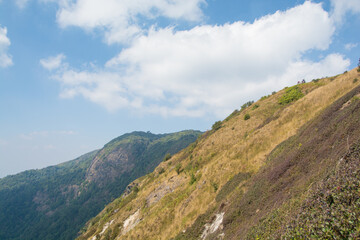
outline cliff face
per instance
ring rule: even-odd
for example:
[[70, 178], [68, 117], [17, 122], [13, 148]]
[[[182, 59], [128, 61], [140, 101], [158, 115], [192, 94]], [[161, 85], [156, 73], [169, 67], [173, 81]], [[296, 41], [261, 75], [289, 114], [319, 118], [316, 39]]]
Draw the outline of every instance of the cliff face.
[[257, 102], [244, 105], [241, 110], [237, 110], [222, 122], [214, 124], [213, 130], [206, 132], [193, 144], [156, 168], [154, 172], [133, 182], [138, 187], [125, 197], [117, 199], [106, 207], [97, 217], [89, 221], [80, 239], [242, 239], [271, 238], [288, 235], [291, 231], [286, 228], [296, 215], [311, 191], [319, 183], [332, 173], [343, 155], [360, 140], [359, 82], [353, 80], [360, 75], [355, 69], [344, 74], [329, 78], [318, 79], [311, 82], [284, 89], [276, 94], [265, 96]]
[[74, 239], [83, 225], [102, 210], [106, 204], [121, 195], [130, 182], [152, 171], [163, 159], [167, 153], [174, 154], [196, 140], [201, 132], [195, 131], [184, 131], [171, 134], [155, 134], [140, 132], [126, 134], [111, 141], [100, 150], [85, 155], [73, 161], [40, 170], [33, 170], [0, 179], [0, 239]]

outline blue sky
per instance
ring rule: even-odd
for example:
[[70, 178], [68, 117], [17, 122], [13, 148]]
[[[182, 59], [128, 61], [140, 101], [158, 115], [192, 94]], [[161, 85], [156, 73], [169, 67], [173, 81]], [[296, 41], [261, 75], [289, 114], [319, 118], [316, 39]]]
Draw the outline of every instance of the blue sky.
[[211, 128], [212, 123], [223, 118], [249, 100], [256, 100], [264, 95], [295, 83], [300, 79], [310, 79], [338, 74], [355, 67], [360, 56], [360, 0], [293, 1], [285, 0], [268, 1], [262, 0], [106, 0], [0, 0], [0, 177], [19, 172], [27, 169], [40, 168], [73, 159], [82, 154], [101, 147], [111, 139], [125, 133], [138, 130], [162, 133], [191, 129], [205, 130]]

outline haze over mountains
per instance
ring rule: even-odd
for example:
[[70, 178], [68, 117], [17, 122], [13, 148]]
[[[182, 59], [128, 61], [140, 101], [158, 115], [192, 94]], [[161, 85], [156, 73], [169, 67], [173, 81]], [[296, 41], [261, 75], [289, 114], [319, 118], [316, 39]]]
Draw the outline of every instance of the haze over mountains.
[[153, 134], [149, 132], [135, 132], [123, 135], [107, 143], [103, 148], [84, 155], [74, 160], [58, 165], [39, 170], [32, 170], [0, 179], [0, 239], [74, 239], [79, 231], [88, 220], [102, 210], [104, 206], [121, 195], [130, 182], [150, 172], [163, 160], [166, 155], [171, 156], [196, 140], [200, 133], [199, 131], [185, 131], [171, 134]]

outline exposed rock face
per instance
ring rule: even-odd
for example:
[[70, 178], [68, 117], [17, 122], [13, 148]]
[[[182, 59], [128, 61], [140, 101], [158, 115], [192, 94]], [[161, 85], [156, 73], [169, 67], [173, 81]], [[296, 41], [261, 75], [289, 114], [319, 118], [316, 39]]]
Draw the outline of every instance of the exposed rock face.
[[135, 227], [141, 220], [140, 217], [140, 209], [138, 209], [135, 213], [131, 215], [124, 221], [122, 234], [125, 234]]
[[132, 156], [130, 147], [128, 148], [120, 146], [108, 154], [106, 149], [101, 150], [94, 159], [90, 167], [87, 172], [86, 179], [90, 182], [103, 183], [109, 181], [114, 181], [116, 177], [126, 172], [130, 172], [135, 166], [133, 156]]
[[222, 224], [224, 215], [225, 213], [223, 212], [219, 214], [216, 214], [216, 216], [214, 220], [211, 224], [207, 224], [206, 223], [205, 228], [201, 236], [201, 239], [205, 239], [211, 234], [215, 232], [220, 228], [218, 227], [222, 228]]
[[150, 193], [146, 200], [147, 206], [151, 206], [161, 200], [165, 195], [174, 191], [181, 183], [182, 182], [180, 178], [178, 177], [172, 177], [166, 182], [160, 186], [154, 191]]

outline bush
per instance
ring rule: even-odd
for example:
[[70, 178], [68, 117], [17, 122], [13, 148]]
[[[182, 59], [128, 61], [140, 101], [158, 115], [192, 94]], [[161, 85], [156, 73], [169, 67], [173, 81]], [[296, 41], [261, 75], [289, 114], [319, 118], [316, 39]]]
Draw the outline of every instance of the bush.
[[257, 109], [259, 106], [260, 105], [255, 104], [252, 109], [253, 110]]
[[241, 110], [239, 111], [241, 111], [252, 105], [254, 102], [255, 101], [249, 101], [247, 102], [241, 106]]
[[301, 91], [299, 87], [297, 86], [292, 86], [294, 87], [287, 88], [285, 94], [280, 98], [278, 102], [280, 105], [284, 105], [290, 103], [299, 99], [303, 97], [304, 95]]
[[190, 183], [189, 184], [191, 185], [195, 183], [197, 180], [194, 174], [192, 172], [191, 175]]
[[212, 130], [216, 131], [217, 130], [221, 128], [222, 126], [222, 122], [220, 121], [215, 122], [212, 126]]
[[169, 160], [170, 158], [171, 160], [171, 156], [172, 157], [170, 153], [167, 153], [164, 158], [163, 160], [164, 162]]
[[160, 167], [158, 171], [159, 174], [161, 174], [165, 172], [165, 169], [161, 167]]
[[358, 80], [356, 77], [353, 81], [353, 83], [356, 83]]
[[178, 163], [175, 167], [175, 171], [177, 172], [178, 176], [182, 171], [181, 167], [182, 167], [180, 163]]
[[211, 182], [211, 186], [213, 187], [215, 193], [216, 191], [217, 193], [218, 188], [218, 184], [215, 182]]
[[245, 114], [244, 117], [245, 122], [246, 120], [250, 119], [250, 114]]
[[262, 96], [260, 99], [260, 101], [264, 100], [270, 97], [270, 95], [265, 95], [267, 96]]

